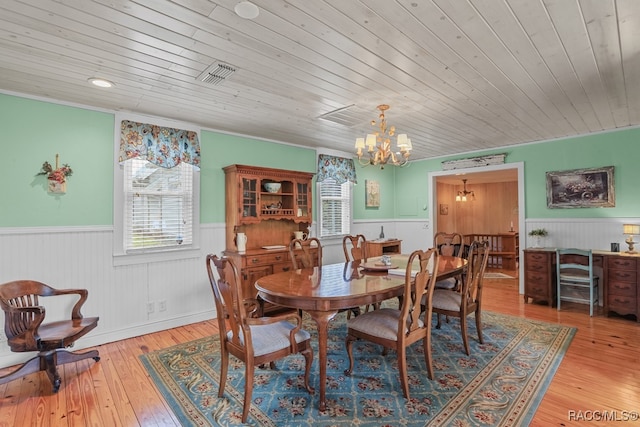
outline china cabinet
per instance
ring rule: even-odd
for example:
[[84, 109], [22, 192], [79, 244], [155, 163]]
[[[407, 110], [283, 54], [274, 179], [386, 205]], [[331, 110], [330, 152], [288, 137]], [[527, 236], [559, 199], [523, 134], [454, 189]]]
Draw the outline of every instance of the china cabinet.
[[[260, 277], [292, 268], [292, 262], [289, 257], [288, 246], [296, 230], [307, 233], [312, 221], [312, 173], [234, 164], [223, 168], [225, 175], [225, 194], [226, 248], [224, 255], [231, 258], [239, 270], [244, 297], [254, 297], [258, 294], [253, 284]], [[247, 250], [239, 252], [236, 238], [240, 232]]]

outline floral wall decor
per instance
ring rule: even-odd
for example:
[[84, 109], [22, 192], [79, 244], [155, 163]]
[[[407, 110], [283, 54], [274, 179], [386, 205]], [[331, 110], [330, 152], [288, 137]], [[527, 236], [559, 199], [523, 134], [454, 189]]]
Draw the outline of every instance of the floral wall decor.
[[56, 153], [55, 168], [48, 162], [46, 161], [42, 164], [41, 171], [36, 175], [46, 175], [48, 182], [48, 191], [51, 193], [66, 193], [66, 184], [67, 178], [73, 174], [73, 171], [69, 165], [64, 163], [62, 167], [59, 167], [59, 155]]

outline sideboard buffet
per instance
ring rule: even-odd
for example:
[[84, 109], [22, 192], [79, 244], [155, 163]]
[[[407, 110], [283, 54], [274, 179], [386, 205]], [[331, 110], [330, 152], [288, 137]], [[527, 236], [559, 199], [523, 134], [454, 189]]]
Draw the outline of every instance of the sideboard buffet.
[[[599, 273], [602, 290], [604, 314], [609, 315], [614, 312], [619, 315], [633, 315], [640, 323], [640, 254], [628, 254], [624, 252], [610, 252], [593, 250], [593, 257], [594, 269]], [[556, 253], [555, 248], [526, 248], [524, 252], [524, 300], [527, 304], [529, 300], [546, 301], [550, 307], [555, 305], [557, 293], [556, 284]]]
[[[288, 270], [293, 266], [289, 255], [288, 246], [296, 230], [307, 233], [312, 221], [312, 173], [234, 164], [223, 168], [225, 175], [225, 194], [226, 248], [223, 254], [232, 259], [239, 271], [243, 296], [247, 298], [254, 298], [257, 294], [254, 284], [259, 277]], [[238, 235], [244, 236], [245, 248], [239, 246]], [[268, 311], [274, 307], [266, 306], [264, 311]]]

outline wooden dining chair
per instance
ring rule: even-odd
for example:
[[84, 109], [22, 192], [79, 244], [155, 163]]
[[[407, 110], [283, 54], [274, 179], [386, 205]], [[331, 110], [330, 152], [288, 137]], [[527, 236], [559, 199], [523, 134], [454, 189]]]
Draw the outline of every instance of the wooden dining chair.
[[[437, 249], [440, 255], [457, 257], [459, 258], [463, 258], [465, 254], [463, 236], [459, 233], [438, 232], [434, 236], [433, 247]], [[458, 276], [441, 280], [436, 282], [436, 288], [451, 289], [457, 289], [463, 279], [462, 280], [462, 274]]]
[[557, 249], [556, 254], [557, 301], [557, 310], [561, 310], [561, 302], [564, 301], [580, 303], [585, 303], [589, 305], [589, 314], [592, 317], [599, 300], [599, 276], [594, 273], [592, 251], [572, 248], [565, 249]]
[[466, 319], [471, 314], [475, 314], [475, 319], [479, 342], [483, 344], [481, 317], [483, 276], [485, 272], [490, 250], [488, 242], [473, 241], [470, 245], [465, 275], [460, 290], [436, 288], [433, 294], [432, 306], [433, 312], [437, 314], [437, 328], [441, 328], [441, 320], [440, 315], [459, 318], [462, 337], [466, 354], [470, 356]]
[[365, 236], [361, 234], [356, 235], [347, 235], [343, 237], [343, 241], [342, 245], [345, 258], [345, 262], [356, 261], [367, 261], [367, 250], [366, 243], [367, 241]]
[[207, 270], [215, 301], [221, 349], [220, 378], [218, 397], [223, 396], [227, 378], [229, 354], [233, 355], [245, 364], [245, 380], [242, 422], [246, 422], [250, 406], [254, 380], [254, 371], [256, 366], [268, 364], [273, 368], [275, 361], [290, 355], [300, 353], [305, 359], [304, 386], [310, 394], [315, 391], [309, 384], [310, 372], [313, 356], [309, 333], [301, 328], [302, 320], [295, 311], [268, 317], [250, 317], [259, 308], [255, 299], [243, 299], [242, 288], [238, 285], [239, 281], [237, 268], [230, 259], [222, 258], [209, 254], [206, 259]]
[[320, 267], [322, 266], [322, 246], [320, 240], [314, 236], [306, 239], [294, 239], [290, 242], [289, 247], [290, 258], [291, 258], [294, 270], [303, 268]]
[[[84, 352], [71, 352], [64, 349], [74, 345], [76, 341], [97, 326], [99, 317], [83, 317], [81, 310], [88, 297], [88, 291], [84, 289], [55, 289], [41, 282], [28, 280], [17, 280], [0, 285], [0, 305], [4, 313], [7, 342], [12, 352], [38, 352], [38, 355], [26, 362], [10, 373], [0, 377], [0, 385], [34, 372], [45, 371], [52, 384], [54, 393], [58, 392], [61, 385], [61, 378], [56, 366], [93, 357], [96, 362], [100, 360], [97, 349]], [[73, 307], [68, 319], [45, 322], [46, 307], [44, 301], [49, 297], [59, 297], [72, 294], [78, 298]]]
[[[345, 262], [360, 263], [367, 261], [367, 254], [366, 237], [361, 234], [356, 235], [347, 235], [343, 237], [342, 245], [345, 258]], [[350, 309], [347, 315], [350, 319], [351, 314], [358, 315], [361, 313], [360, 307], [355, 307]], [[368, 311], [371, 309], [379, 308], [380, 303], [366, 305], [364, 311]]]
[[[345, 375], [351, 375], [354, 366], [353, 343], [356, 339], [361, 339], [381, 345], [386, 349], [391, 349], [397, 352], [399, 376], [404, 397], [410, 399], [406, 357], [406, 348], [417, 341], [423, 340], [424, 356], [429, 378], [434, 379], [431, 346], [431, 298], [434, 291], [435, 279], [438, 268], [439, 256], [436, 250], [433, 248], [426, 251], [417, 250], [410, 255], [405, 272], [405, 279], [402, 303], [399, 309], [391, 308], [382, 308], [364, 313], [347, 321], [346, 347], [349, 359], [349, 367], [345, 371]], [[425, 301], [427, 313], [423, 321], [420, 317], [421, 311], [421, 301]], [[419, 266], [416, 272], [414, 262]]]

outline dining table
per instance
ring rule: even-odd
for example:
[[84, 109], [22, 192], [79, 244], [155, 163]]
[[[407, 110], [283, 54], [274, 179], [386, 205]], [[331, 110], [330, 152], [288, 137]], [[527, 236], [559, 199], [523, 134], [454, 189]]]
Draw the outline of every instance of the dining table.
[[[391, 255], [391, 265], [382, 265], [381, 257], [370, 258], [366, 261], [356, 261], [323, 265], [316, 267], [286, 271], [264, 276], [258, 279], [255, 284], [259, 297], [273, 304], [305, 311], [316, 323], [318, 334], [319, 380], [319, 409], [324, 412], [326, 408], [326, 386], [328, 331], [329, 322], [342, 310], [381, 302], [388, 299], [401, 296], [404, 290], [406, 268], [409, 256], [404, 254]], [[466, 264], [466, 259], [450, 256], [439, 256], [437, 281], [461, 274]]]

